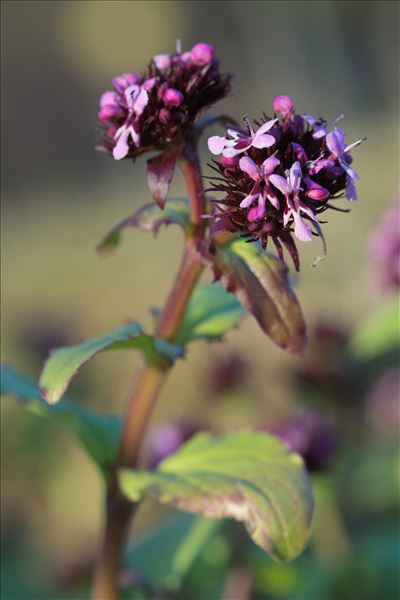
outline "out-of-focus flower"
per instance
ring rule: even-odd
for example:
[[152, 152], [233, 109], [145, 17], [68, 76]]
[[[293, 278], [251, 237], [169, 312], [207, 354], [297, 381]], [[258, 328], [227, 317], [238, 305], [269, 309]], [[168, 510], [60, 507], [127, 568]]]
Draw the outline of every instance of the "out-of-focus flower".
[[270, 432], [277, 436], [283, 441], [295, 452], [301, 455], [305, 462], [307, 469], [311, 471], [317, 471], [326, 469], [333, 458], [338, 445], [338, 434], [334, 427], [323, 414], [313, 410], [307, 410], [294, 417], [278, 424], [270, 428]]
[[384, 435], [389, 434], [398, 435], [400, 422], [400, 370], [397, 368], [393, 368], [383, 373], [373, 386], [366, 400], [365, 411], [366, 409], [366, 418], [370, 426]]
[[[284, 245], [290, 254], [297, 270], [299, 269], [299, 257], [292, 234], [300, 241], [311, 241], [313, 234], [323, 238], [318, 215], [330, 208], [337, 208], [329, 203], [345, 194], [348, 200], [356, 200], [355, 181], [359, 177], [350, 166], [352, 159], [350, 151], [363, 140], [346, 146], [344, 132], [336, 126], [329, 134], [325, 121], [312, 116], [296, 114], [291, 97], [280, 95], [275, 98], [273, 106], [277, 115], [274, 119], [266, 116], [261, 121], [255, 121], [258, 129], [254, 129], [249, 119], [245, 118], [247, 131], [229, 128], [225, 137], [213, 136], [208, 141], [210, 152], [221, 157], [219, 161], [213, 160], [212, 167], [219, 176], [210, 178], [212, 192], [223, 192], [224, 198], [215, 201], [214, 218], [228, 224], [229, 231], [237, 231], [250, 240], [259, 240], [264, 248], [271, 237], [282, 261]], [[240, 160], [234, 161], [240, 155]]]
[[122, 75], [113, 79], [113, 90], [101, 94], [98, 116], [102, 124], [101, 144], [97, 148], [113, 155], [114, 159], [133, 158], [147, 151], [156, 150], [168, 151], [181, 145], [186, 135], [189, 135], [202, 111], [222, 98], [229, 92], [231, 75], [220, 72], [218, 61], [214, 58], [214, 48], [208, 44], [200, 43], [194, 46], [190, 52], [156, 55], [143, 74], [130, 73]]
[[210, 386], [213, 393], [219, 395], [229, 392], [242, 385], [246, 378], [248, 366], [240, 354], [231, 352], [224, 355], [214, 361], [211, 368], [210, 377]]
[[154, 468], [164, 459], [171, 454], [177, 451], [182, 444], [189, 439], [200, 430], [199, 426], [192, 423], [169, 423], [158, 426], [152, 430], [149, 437], [148, 454], [148, 463], [150, 468]]
[[333, 397], [340, 398], [345, 402], [349, 395], [355, 395], [358, 372], [351, 368], [346, 350], [351, 336], [351, 331], [340, 325], [334, 324], [327, 320], [320, 320], [310, 330], [307, 353], [294, 371], [294, 377], [296, 385], [307, 394], [317, 391], [324, 400]]
[[375, 276], [379, 287], [385, 292], [398, 290], [400, 286], [400, 197], [395, 200], [393, 205], [384, 213], [382, 218], [376, 229], [372, 233], [368, 241], [368, 251], [374, 264]]

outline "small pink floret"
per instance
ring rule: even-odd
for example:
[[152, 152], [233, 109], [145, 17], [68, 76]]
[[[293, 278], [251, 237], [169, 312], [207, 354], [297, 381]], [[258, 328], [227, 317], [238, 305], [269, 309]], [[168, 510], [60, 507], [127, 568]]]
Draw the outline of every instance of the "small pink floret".
[[204, 66], [211, 63], [214, 58], [214, 49], [211, 45], [204, 43], [199, 43], [194, 46], [191, 51], [191, 59], [194, 64], [198, 66]]
[[179, 107], [182, 103], [184, 99], [184, 98], [183, 94], [179, 91], [173, 88], [169, 88], [164, 92], [163, 97], [163, 99], [166, 104], [172, 107]]
[[238, 157], [227, 157], [223, 155], [221, 155], [220, 160], [221, 165], [225, 168], [234, 167], [238, 164], [239, 160]]
[[285, 95], [279, 95], [275, 97], [273, 103], [273, 107], [274, 111], [284, 117], [288, 116], [294, 110], [293, 101], [289, 96]]
[[102, 107], [98, 113], [98, 118], [102, 121], [106, 123], [110, 121], [119, 117], [121, 112], [119, 107], [114, 105], [106, 105]]
[[170, 55], [166, 54], [162, 54], [154, 56], [153, 60], [158, 70], [163, 70], [167, 69], [170, 65], [171, 63], [171, 59]]

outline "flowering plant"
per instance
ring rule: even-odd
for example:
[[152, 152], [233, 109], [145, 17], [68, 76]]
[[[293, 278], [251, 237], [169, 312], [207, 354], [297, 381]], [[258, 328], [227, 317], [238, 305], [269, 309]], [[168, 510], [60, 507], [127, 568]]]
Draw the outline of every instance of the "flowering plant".
[[[360, 142], [346, 146], [344, 132], [336, 126], [329, 132], [324, 120], [296, 113], [289, 96], [278, 95], [273, 102], [274, 115], [251, 122], [246, 116], [243, 130], [226, 116], [201, 121], [203, 111], [229, 94], [231, 76], [221, 72], [212, 46], [200, 42], [189, 51], [155, 56], [142, 74], [127, 73], [113, 79], [113, 89], [102, 93], [98, 115], [101, 125], [99, 149], [117, 160], [134, 159], [150, 151], [159, 153], [147, 160], [148, 181], [153, 201], [113, 227], [97, 247], [103, 255], [115, 249], [125, 228], [132, 227], [157, 233], [162, 225], [178, 224], [184, 232], [183, 259], [163, 310], [157, 312], [154, 333], [146, 333], [138, 323], [131, 322], [101, 336], [52, 352], [45, 365], [37, 388], [12, 371], [6, 371], [7, 388], [45, 413], [61, 420], [76, 434], [101, 471], [105, 486], [105, 519], [103, 539], [94, 573], [93, 598], [99, 600], [118, 598], [122, 552], [130, 521], [142, 498], [153, 496], [160, 502], [188, 512], [217, 519], [228, 517], [243, 522], [252, 540], [277, 561], [291, 560], [303, 551], [309, 537], [314, 501], [302, 456], [291, 450], [279, 437], [263, 431], [231, 432], [221, 436], [198, 432], [188, 436], [168, 431], [171, 454], [151, 460], [143, 456], [143, 443], [151, 413], [169, 370], [185, 354], [188, 344], [197, 339], [218, 340], [249, 312], [276, 345], [294, 354], [302, 354], [306, 343], [306, 327], [299, 303], [290, 285], [282, 248], [286, 248], [298, 270], [299, 257], [293, 236], [302, 242], [311, 241], [313, 234], [323, 238], [319, 215], [336, 205], [330, 204], [344, 193], [349, 201], [356, 200], [355, 183], [358, 176], [352, 169], [350, 150]], [[65, 390], [80, 368], [101, 351], [132, 348], [140, 351], [145, 359], [122, 417], [102, 415], [82, 409], [64, 397]], [[204, 128], [219, 121], [231, 124], [225, 136], [211, 136], [207, 142], [212, 155], [221, 157], [210, 164], [217, 176], [210, 175], [212, 197], [206, 197], [197, 150], [198, 139]], [[187, 186], [187, 199], [167, 200], [169, 186], [178, 163]], [[212, 284], [198, 283], [205, 268], [211, 268], [216, 281]], [[275, 245], [278, 257], [265, 252], [269, 237]], [[309, 416], [312, 440], [319, 420]], [[287, 435], [291, 438], [298, 427], [296, 423]]]

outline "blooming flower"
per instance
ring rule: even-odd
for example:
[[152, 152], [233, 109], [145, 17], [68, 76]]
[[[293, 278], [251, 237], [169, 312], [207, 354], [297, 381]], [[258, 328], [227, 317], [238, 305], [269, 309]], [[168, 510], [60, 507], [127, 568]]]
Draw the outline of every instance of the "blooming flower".
[[213, 136], [208, 141], [209, 150], [215, 155], [220, 155], [219, 161], [213, 160], [212, 167], [218, 176], [210, 178], [212, 192], [223, 192], [223, 198], [215, 200], [216, 206], [213, 217], [219, 221], [219, 226], [239, 233], [250, 240], [259, 240], [264, 248], [271, 238], [283, 262], [283, 247], [288, 251], [297, 270], [299, 267], [299, 257], [292, 234], [301, 242], [309, 242], [315, 234], [321, 237], [325, 248], [325, 244], [318, 216], [329, 208], [336, 208], [329, 203], [344, 194], [349, 200], [356, 199], [355, 182], [358, 177], [350, 166], [352, 159], [350, 152], [361, 140], [349, 146], [345, 145], [343, 131], [335, 126], [332, 132], [328, 132], [325, 121], [306, 115], [296, 114], [290, 97], [281, 95], [274, 98], [273, 107], [278, 117], [272, 119], [266, 116], [253, 127], [246, 116], [247, 132], [232, 128], [227, 130], [227, 136]]
[[258, 206], [249, 211], [248, 216], [248, 221], [256, 221], [260, 219], [265, 215], [266, 209], [266, 200], [269, 200], [274, 207], [279, 209], [279, 201], [271, 187], [270, 182], [273, 172], [280, 162], [276, 157], [272, 156], [266, 159], [259, 168], [253, 160], [249, 157], [245, 156], [240, 159], [239, 164], [240, 169], [251, 177], [254, 181], [254, 185], [249, 195], [245, 197], [240, 204], [240, 208], [247, 208], [252, 205], [254, 201], [258, 200]]
[[174, 54], [159, 54], [154, 57], [143, 75], [132, 73], [124, 74], [113, 79], [113, 89], [101, 95], [98, 116], [102, 124], [101, 144], [97, 148], [110, 154], [117, 160], [125, 158], [133, 158], [147, 151], [156, 150], [167, 152], [179, 147], [186, 136], [190, 136], [198, 118], [202, 111], [226, 95], [229, 90], [230, 75], [221, 73], [211, 45], [201, 43], [196, 45], [188, 52], [181, 53], [180, 49]]
[[346, 133], [341, 129], [335, 126], [334, 130], [326, 135], [326, 144], [331, 153], [333, 159], [338, 161], [341, 167], [343, 168], [347, 175], [346, 180], [346, 196], [348, 200], [357, 200], [357, 195], [354, 181], [359, 179], [358, 175], [349, 165], [349, 160], [351, 160], [349, 153], [350, 150], [360, 144], [364, 140], [360, 140], [350, 145], [346, 146], [345, 141]]
[[249, 130], [248, 134], [232, 129], [227, 130], [228, 135], [233, 139], [230, 140], [224, 137], [216, 136], [209, 138], [208, 143], [209, 150], [216, 155], [221, 154], [228, 158], [241, 154], [252, 147], [260, 149], [272, 147], [276, 142], [275, 137], [267, 133], [273, 126], [278, 119], [274, 119], [265, 123], [255, 132], [249, 121], [247, 121]]

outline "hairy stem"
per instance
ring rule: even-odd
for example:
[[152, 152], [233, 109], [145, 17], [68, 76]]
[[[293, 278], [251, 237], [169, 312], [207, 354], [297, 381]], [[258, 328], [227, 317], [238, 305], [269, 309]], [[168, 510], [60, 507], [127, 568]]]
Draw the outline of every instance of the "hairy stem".
[[[119, 491], [117, 479], [118, 470], [123, 467], [137, 467], [141, 444], [155, 404], [170, 367], [169, 363], [160, 360], [157, 364], [145, 365], [136, 380], [131, 394], [127, 403], [117, 460], [113, 468], [108, 485], [106, 507], [106, 519], [102, 545], [95, 570], [92, 594], [93, 600], [116, 600], [118, 596], [118, 577], [122, 552], [131, 518], [137, 505], [128, 502]], [[197, 249], [201, 243], [204, 233], [204, 224], [202, 218], [204, 211], [204, 196], [197, 152], [194, 146], [188, 145], [183, 153], [180, 165], [185, 181], [190, 205], [190, 219], [192, 226], [192, 234], [185, 242], [183, 260], [156, 328], [156, 335], [169, 341], [173, 341], [180, 327], [186, 307], [203, 270], [201, 258]]]

